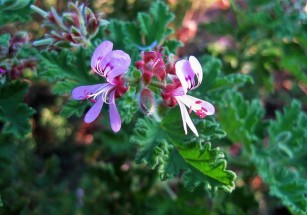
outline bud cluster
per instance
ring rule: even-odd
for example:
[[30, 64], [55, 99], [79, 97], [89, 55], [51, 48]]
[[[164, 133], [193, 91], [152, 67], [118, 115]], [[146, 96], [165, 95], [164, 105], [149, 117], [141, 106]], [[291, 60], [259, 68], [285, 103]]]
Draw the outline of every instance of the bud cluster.
[[46, 35], [46, 39], [41, 40], [34, 42], [34, 45], [50, 45], [59, 48], [81, 46], [88, 46], [90, 43], [90, 39], [94, 37], [98, 32], [100, 25], [105, 25], [109, 23], [107, 21], [102, 19], [102, 13], [94, 14], [90, 8], [83, 4], [69, 2], [68, 7], [69, 11], [64, 12], [61, 17], [53, 7], [52, 7], [50, 11], [46, 12], [35, 6], [31, 4], [31, 8], [36, 12], [43, 16], [46, 19], [44, 24], [48, 29], [49, 31]]
[[[140, 93], [140, 98], [139, 105], [142, 112], [148, 115], [154, 113], [156, 105], [154, 94], [151, 89], [159, 87], [158, 88], [162, 89], [161, 94], [164, 104], [170, 107], [177, 105], [176, 100], [170, 101], [171, 98], [167, 96], [167, 92], [170, 87], [174, 84], [173, 82], [169, 84], [168, 83], [171, 79], [169, 78], [175, 75], [175, 57], [170, 58], [164, 55], [164, 47], [160, 47], [156, 49], [158, 50], [146, 51], [141, 52], [141, 60], [135, 62], [135, 65], [138, 70], [141, 71], [141, 83], [142, 87]], [[177, 87], [181, 84], [177, 80], [178, 85]]]
[[11, 79], [16, 79], [20, 77], [25, 69], [28, 68], [32, 70], [36, 67], [36, 61], [34, 58], [20, 59], [16, 56], [21, 48], [24, 44], [28, 42], [28, 34], [25, 32], [18, 32], [13, 35], [11, 35], [9, 41], [6, 43], [8, 44], [0, 45], [0, 79], [2, 83], [4, 79], [4, 78]]

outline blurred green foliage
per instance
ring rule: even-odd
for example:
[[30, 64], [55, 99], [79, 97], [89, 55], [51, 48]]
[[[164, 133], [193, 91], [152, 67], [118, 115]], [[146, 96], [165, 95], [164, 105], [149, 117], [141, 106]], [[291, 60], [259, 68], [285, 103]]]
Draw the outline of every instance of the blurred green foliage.
[[[227, 214], [306, 214], [307, 208], [307, 168], [307, 153], [305, 145], [307, 139], [306, 92], [306, 12], [302, 1], [230, 1], [230, 7], [226, 10], [213, 9], [210, 20], [199, 26], [198, 31], [208, 33], [214, 40], [207, 43], [205, 49], [197, 53], [204, 71], [204, 83], [192, 94], [215, 104], [217, 117], [193, 120], [201, 136], [197, 138], [191, 134], [184, 135], [178, 106], [167, 111], [164, 106], [157, 105], [159, 116], [149, 117], [142, 115], [138, 109], [137, 98], [140, 86], [131, 87], [127, 94], [117, 101], [123, 122], [121, 133], [114, 135], [110, 128], [106, 109], [102, 110], [102, 117], [90, 126], [82, 122], [82, 116], [90, 103], [69, 100], [69, 94], [74, 87], [102, 82], [98, 76], [90, 72], [90, 58], [95, 46], [107, 39], [112, 41], [116, 49], [122, 49], [130, 54], [133, 62], [140, 59], [140, 49], [150, 49], [155, 43], [165, 47], [165, 54], [170, 58], [183, 44], [175, 38], [173, 33], [178, 30], [171, 27], [173, 21], [179, 22], [171, 11], [175, 9], [181, 19], [187, 9], [179, 5], [190, 5], [193, 1], [181, 1], [169, 8], [163, 1], [124, 1], [114, 0], [102, 5], [103, 9], [112, 9], [108, 17], [112, 17], [108, 26], [101, 26], [98, 33], [91, 41], [93, 46], [68, 49], [45, 50], [27, 45], [15, 56], [14, 60], [31, 56], [38, 60], [37, 75], [34, 70], [28, 76], [25, 71], [19, 80], [9, 80], [0, 75], [0, 214], [199, 214], [222, 215]], [[29, 0], [17, 0], [14, 4], [10, 1], [0, 1], [1, 25], [0, 46], [8, 44], [10, 37], [5, 30], [6, 24], [30, 20]], [[203, 41], [198, 33], [195, 40], [185, 46], [192, 48], [197, 41]], [[139, 75], [135, 68], [130, 68], [129, 75], [135, 78]], [[229, 42], [226, 48], [221, 48], [221, 38]], [[88, 1], [91, 7], [97, 6], [97, 1]], [[56, 4], [65, 11], [64, 1]]]

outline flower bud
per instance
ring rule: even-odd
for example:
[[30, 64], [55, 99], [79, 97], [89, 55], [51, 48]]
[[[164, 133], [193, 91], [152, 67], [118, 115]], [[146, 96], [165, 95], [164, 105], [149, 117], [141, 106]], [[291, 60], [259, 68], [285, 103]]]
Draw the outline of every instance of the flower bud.
[[51, 22], [51, 23], [56, 25], [62, 29], [66, 29], [65, 25], [63, 23], [61, 18], [57, 13], [55, 9], [55, 8], [52, 7], [46, 18]]
[[8, 53], [8, 48], [3, 46], [0, 46], [0, 59], [5, 58], [5, 57]]
[[156, 105], [154, 97], [152, 93], [149, 89], [145, 88], [141, 90], [140, 94], [140, 98], [139, 102], [140, 108], [143, 113], [147, 115], [150, 115], [154, 113]]
[[176, 73], [174, 72], [176, 72], [175, 68], [175, 64], [170, 63], [166, 65], [166, 73], [169, 74], [175, 75]]
[[144, 68], [144, 61], [138, 61], [134, 63], [136, 64], [135, 65], [138, 70], [140, 70]]
[[78, 8], [77, 4], [71, 1], [71, 2], [68, 3], [68, 8], [73, 11], [77, 13], [79, 12], [79, 8]]
[[76, 27], [80, 28], [80, 23], [78, 15], [77, 15], [73, 13], [64, 13], [63, 16], [63, 23], [68, 27], [72, 26], [76, 26]]
[[10, 76], [12, 80], [18, 79], [21, 75], [23, 70], [23, 67], [21, 66], [16, 66], [12, 68], [10, 72]]
[[122, 97], [128, 90], [129, 88], [130, 87], [126, 85], [126, 81], [123, 77], [119, 76], [115, 78], [115, 79], [117, 83], [117, 89], [115, 93], [115, 97], [118, 98]]
[[98, 20], [94, 17], [92, 18], [91, 18], [87, 24], [86, 29], [89, 35], [91, 35], [91, 37], [93, 37], [97, 34], [99, 25]]
[[154, 61], [155, 60], [157, 56], [155, 52], [153, 51], [149, 51], [147, 52], [142, 52], [142, 58], [145, 63], [147, 63], [151, 61]]
[[153, 74], [150, 70], [146, 70], [144, 69], [142, 73], [142, 78], [147, 86], [148, 85], [149, 85], [151, 81]]
[[28, 58], [30, 59], [26, 59], [22, 60], [22, 64], [24, 65], [24, 68], [34, 69], [36, 67], [37, 63], [35, 59], [33, 58]]
[[71, 33], [75, 36], [76, 36], [80, 37], [82, 35], [80, 31], [80, 30], [73, 26], [71, 28]]
[[163, 100], [163, 102], [166, 106], [170, 107], [174, 107], [177, 103], [177, 101], [172, 94], [172, 91], [176, 88], [177, 88], [179, 83], [180, 82], [176, 81], [172, 84], [168, 84], [165, 88], [161, 93], [161, 96]]
[[86, 23], [88, 23], [92, 20], [91, 19], [95, 18], [96, 19], [95, 15], [90, 8], [86, 7], [85, 10], [85, 17]]
[[14, 46], [13, 49], [16, 49], [27, 42], [28, 42], [29, 39], [28, 34], [27, 32], [21, 31], [19, 32], [18, 32], [12, 36], [9, 42], [10, 46]]

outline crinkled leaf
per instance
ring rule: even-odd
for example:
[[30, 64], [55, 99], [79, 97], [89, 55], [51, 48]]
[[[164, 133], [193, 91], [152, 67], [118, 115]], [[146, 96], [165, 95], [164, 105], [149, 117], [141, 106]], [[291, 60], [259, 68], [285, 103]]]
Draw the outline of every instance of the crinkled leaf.
[[251, 143], [259, 140], [259, 130], [262, 126], [262, 122], [261, 122], [264, 112], [263, 108], [259, 100], [246, 101], [241, 94], [231, 90], [226, 92], [222, 97], [219, 103], [217, 103], [218, 107], [218, 113], [217, 115], [223, 128], [227, 133], [229, 139], [234, 143], [238, 142], [243, 144], [247, 147], [250, 147]]
[[298, 101], [294, 100], [289, 107], [285, 108], [284, 113], [278, 112], [276, 114], [276, 120], [272, 120], [268, 126], [269, 140], [268, 146], [260, 149], [255, 147], [253, 159], [260, 174], [264, 181], [270, 185], [270, 194], [277, 197], [295, 214], [305, 214], [307, 207], [307, 180], [306, 176], [307, 166], [307, 150], [305, 146], [307, 138], [307, 133], [306, 129], [307, 125], [307, 115], [300, 110], [300, 104]]
[[96, 74], [90, 74], [91, 67], [90, 66], [90, 51], [81, 47], [76, 51], [72, 52], [68, 50], [63, 49], [60, 53], [53, 51], [46, 51], [42, 52], [40, 61], [41, 59], [40, 67], [38, 71], [40, 76], [45, 79], [54, 84], [53, 89], [54, 93], [62, 95], [66, 93], [70, 94], [73, 88], [82, 85], [87, 85], [94, 84], [98, 83], [96, 77], [95, 79]]
[[[42, 78], [47, 80], [52, 83], [53, 93], [61, 95], [69, 95], [70, 97], [71, 92], [75, 87], [83, 85], [89, 85], [98, 83], [99, 79], [98, 75], [89, 73], [91, 69], [90, 64], [90, 51], [81, 47], [76, 51], [72, 52], [68, 50], [63, 49], [60, 53], [53, 51], [46, 51], [42, 52], [40, 62], [41, 60], [40, 66], [38, 70], [39, 74]], [[79, 101], [70, 101], [62, 108], [62, 114], [67, 117], [74, 115], [81, 116], [88, 104], [87, 102], [80, 103]], [[99, 81], [103, 81], [102, 77]]]
[[30, 20], [31, 16], [30, 15], [31, 13], [30, 4], [34, 2], [35, 1], [29, 0], [10, 0], [8, 1], [0, 1], [0, 14], [1, 12], [0, 21], [0, 26], [9, 23], [20, 21], [25, 21]]
[[173, 33], [173, 29], [169, 28], [169, 24], [174, 18], [174, 14], [170, 12], [169, 7], [163, 2], [158, 1], [152, 3], [152, 5], [147, 13], [140, 13], [138, 14], [136, 22], [124, 22], [112, 20], [110, 24], [107, 29], [110, 33], [107, 37], [111, 40], [117, 45], [127, 50], [130, 50], [129, 54], [132, 60], [137, 60], [140, 50], [151, 49], [155, 48], [158, 45], [166, 45], [168, 51], [172, 52], [182, 44], [176, 40], [172, 40], [169, 42], [164, 44], [167, 40], [169, 35]]
[[218, 189], [222, 189], [231, 192], [234, 188], [235, 175], [232, 171], [226, 170], [226, 161], [223, 154], [219, 148], [211, 149], [211, 145], [208, 141], [221, 138], [225, 136], [225, 132], [222, 131], [217, 123], [207, 120], [199, 121], [196, 123], [200, 134], [200, 138], [196, 138], [192, 135], [185, 135], [183, 130], [179, 112], [177, 107], [177, 111], [172, 110], [170, 114], [165, 117], [163, 121], [159, 123], [149, 118], [139, 119], [135, 127], [134, 134], [131, 138], [131, 141], [138, 144], [141, 147], [136, 157], [136, 163], [146, 163], [152, 168], [157, 170], [160, 177], [164, 180], [172, 178], [179, 175], [184, 171], [183, 182], [186, 187], [191, 190], [199, 186], [206, 188], [213, 192]]
[[8, 47], [9, 42], [10, 38], [10, 34], [3, 34], [1, 35], [0, 36], [0, 46]]
[[23, 104], [23, 100], [28, 89], [28, 84], [24, 82], [16, 81], [11, 83], [0, 86], [0, 121], [4, 122], [4, 127], [2, 132], [11, 133], [19, 137], [23, 136], [31, 131], [30, 118], [35, 113], [34, 109], [33, 109], [24, 103]]
[[[157, 1], [153, 3], [149, 10], [149, 14], [139, 13], [137, 19], [138, 22], [141, 30], [141, 33], [145, 36], [147, 44], [148, 43], [149, 44], [156, 40], [160, 43], [163, 39], [170, 35], [174, 31], [169, 28], [168, 27], [169, 23], [174, 19], [174, 14], [170, 12], [169, 8], [168, 7], [165, 3]], [[154, 28], [152, 27], [155, 26]]]
[[136, 94], [135, 89], [131, 88], [130, 88], [128, 92], [126, 92], [124, 96], [119, 99], [116, 100], [116, 103], [118, 107], [122, 121], [122, 122], [129, 123], [130, 123], [133, 118], [134, 115], [136, 114], [138, 110], [138, 106], [136, 98]]
[[285, 49], [281, 58], [280, 64], [282, 68], [286, 69], [288, 71], [299, 80], [305, 84], [307, 84], [307, 76], [305, 72], [301, 72], [307, 69], [307, 63], [305, 59], [305, 57], [304, 50], [297, 50], [297, 48], [294, 48], [289, 45], [290, 46], [285, 46]]
[[86, 101], [82, 102], [74, 100], [70, 100], [66, 102], [65, 105], [61, 111], [61, 115], [68, 118], [74, 115], [78, 117], [81, 117], [83, 114], [85, 110], [88, 106], [88, 103]]
[[176, 53], [178, 48], [182, 47], [183, 45], [183, 43], [181, 41], [173, 39], [171, 39], [166, 41], [165, 40], [164, 47], [167, 55], [168, 55], [172, 53]]
[[239, 87], [249, 83], [253, 83], [253, 80], [251, 76], [242, 74], [235, 73], [235, 74], [224, 75], [221, 69], [222, 66], [221, 61], [213, 57], [205, 56], [200, 59], [204, 72], [204, 76], [205, 84], [201, 85], [200, 89], [204, 92], [209, 93], [221, 90], [230, 89], [235, 87]]

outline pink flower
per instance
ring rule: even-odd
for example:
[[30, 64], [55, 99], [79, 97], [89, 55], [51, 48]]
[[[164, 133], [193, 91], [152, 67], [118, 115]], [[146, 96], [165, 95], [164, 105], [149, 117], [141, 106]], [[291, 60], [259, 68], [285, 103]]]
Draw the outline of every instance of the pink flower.
[[[190, 117], [189, 113], [193, 112], [202, 119], [208, 115], [212, 115], [215, 113], [215, 109], [213, 105], [206, 101], [187, 95], [187, 92], [196, 88], [201, 84], [203, 76], [202, 68], [198, 60], [194, 56], [190, 56], [189, 60], [184, 59], [179, 61], [175, 64], [176, 76], [169, 75], [172, 80], [172, 84], [167, 85], [163, 92], [161, 94], [166, 105], [171, 107], [176, 105], [178, 103], [180, 108], [182, 117], [185, 134], [187, 134], [187, 124], [197, 137], [199, 136], [197, 131]], [[188, 112], [185, 106], [189, 108]]]
[[122, 76], [128, 69], [131, 62], [129, 55], [124, 52], [120, 50], [116, 50], [112, 51], [113, 45], [111, 41], [105, 41], [99, 45], [94, 52], [91, 61], [91, 66], [94, 71], [107, 80], [107, 83], [92, 85], [76, 87], [72, 92], [72, 98], [76, 100], [83, 100], [87, 99], [94, 103], [94, 104], [86, 114], [84, 120], [86, 123], [90, 123], [94, 121], [98, 116], [101, 111], [103, 104], [105, 103], [109, 104], [109, 111], [111, 127], [114, 132], [118, 132], [121, 127], [121, 119], [115, 103], [115, 99], [120, 97], [129, 89], [125, 85], [125, 81]]

